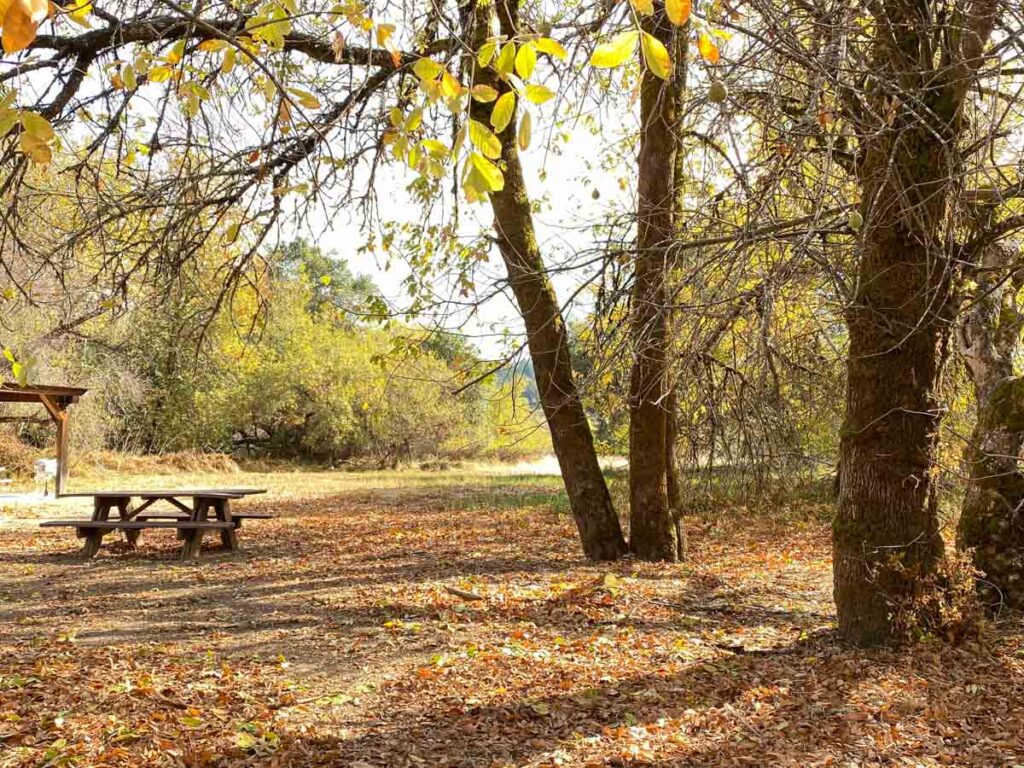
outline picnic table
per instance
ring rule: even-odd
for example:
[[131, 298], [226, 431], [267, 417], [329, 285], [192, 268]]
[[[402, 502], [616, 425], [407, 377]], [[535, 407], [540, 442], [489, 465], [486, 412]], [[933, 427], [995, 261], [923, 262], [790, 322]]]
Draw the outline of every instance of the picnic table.
[[[84, 557], [91, 558], [98, 552], [104, 535], [115, 530], [123, 530], [130, 545], [135, 546], [143, 530], [168, 528], [176, 530], [179, 538], [183, 540], [181, 559], [198, 558], [204, 532], [219, 532], [223, 546], [231, 550], [238, 550], [237, 530], [245, 519], [270, 519], [275, 515], [232, 511], [230, 502], [252, 495], [265, 493], [265, 489], [249, 488], [217, 488], [211, 489], [138, 490], [97, 491], [63, 494], [62, 497], [91, 498], [95, 501], [91, 520], [54, 520], [41, 523], [41, 527], [75, 527], [78, 538], [86, 539], [81, 553]], [[158, 501], [170, 504], [171, 510], [150, 510]], [[110, 518], [112, 510], [117, 512], [117, 519]]]

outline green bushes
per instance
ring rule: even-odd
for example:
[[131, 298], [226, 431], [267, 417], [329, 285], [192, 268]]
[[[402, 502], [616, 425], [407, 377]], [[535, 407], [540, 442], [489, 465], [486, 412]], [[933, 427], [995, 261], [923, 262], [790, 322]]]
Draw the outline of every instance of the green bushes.
[[90, 397], [76, 408], [75, 432], [93, 438], [80, 449], [106, 448], [142, 454], [206, 451], [330, 463], [353, 462], [385, 467], [426, 459], [521, 458], [544, 454], [551, 449], [542, 417], [506, 384], [491, 376], [459, 394], [455, 392], [483, 366], [470, 346], [455, 338], [439, 337], [406, 325], [365, 321], [362, 308], [374, 304], [372, 281], [353, 275], [344, 264], [300, 242], [272, 254], [265, 284], [235, 296], [232, 304], [214, 313], [200, 283], [186, 285], [159, 305], [141, 301], [118, 321], [90, 329], [97, 337], [37, 351], [51, 381], [74, 381], [91, 389]]

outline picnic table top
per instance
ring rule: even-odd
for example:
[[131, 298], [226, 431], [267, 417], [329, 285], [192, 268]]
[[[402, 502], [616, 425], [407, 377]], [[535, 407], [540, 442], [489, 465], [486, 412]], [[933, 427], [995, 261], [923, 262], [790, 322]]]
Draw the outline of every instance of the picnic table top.
[[222, 488], [192, 489], [186, 488], [184, 489], [150, 489], [90, 491], [60, 494], [62, 498], [71, 497], [96, 498], [147, 497], [163, 498], [184, 496], [193, 497], [239, 497], [266, 493], [266, 489], [254, 488]]

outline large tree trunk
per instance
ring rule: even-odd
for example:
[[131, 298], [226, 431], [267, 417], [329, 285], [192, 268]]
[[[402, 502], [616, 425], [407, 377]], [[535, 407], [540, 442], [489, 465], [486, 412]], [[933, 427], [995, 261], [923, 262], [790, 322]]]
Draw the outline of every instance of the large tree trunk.
[[[674, 561], [678, 557], [673, 518], [669, 508], [666, 464], [669, 327], [666, 289], [668, 249], [673, 237], [674, 181], [676, 143], [673, 133], [675, 122], [675, 101], [672, 86], [645, 69], [641, 86], [641, 138], [639, 155], [637, 245], [631, 301], [631, 329], [634, 356], [629, 393], [630, 427], [629, 432], [630, 548], [640, 559]], [[642, 19], [643, 28], [672, 50], [673, 29], [660, 1], [653, 15]]]
[[[840, 444], [840, 492], [833, 534], [835, 596], [841, 635], [859, 645], [896, 641], [920, 596], [936, 586], [931, 575], [944, 550], [938, 528], [933, 478], [941, 410], [936, 391], [947, 348], [953, 308], [951, 288], [956, 262], [951, 258], [953, 225], [949, 194], [960, 166], [961, 105], [994, 21], [995, 0], [978, 0], [967, 19], [952, 19], [957, 34], [937, 28], [938, 4], [892, 0], [878, 4], [874, 21], [877, 29], [873, 63], [873, 115], [883, 116], [887, 123], [864, 125], [859, 168], [864, 220], [855, 296], [847, 311], [850, 341], [846, 416]], [[942, 47], [940, 57], [921, 53], [936, 43]]]
[[[516, 117], [500, 134], [505, 188], [490, 195], [497, 241], [525, 328], [539, 395], [585, 555], [592, 560], [611, 560], [622, 556], [628, 549], [596, 455], [591, 429], [573, 375], [567, 331], [553, 287], [548, 280], [535, 235], [531, 211], [516, 142]], [[465, 15], [474, 51], [478, 49], [488, 35], [491, 7], [496, 8], [503, 33], [510, 37], [516, 35], [518, 9], [515, 0], [506, 0], [492, 6], [473, 3]], [[476, 67], [474, 84], [486, 84], [503, 93], [510, 89], [488, 69]], [[471, 101], [471, 117], [489, 126], [492, 105]]]
[[970, 309], [959, 327], [958, 341], [962, 356], [971, 377], [976, 399], [977, 419], [966, 455], [970, 479], [958, 527], [958, 546], [973, 549], [973, 563], [983, 572], [982, 591], [990, 604], [1024, 607], [1024, 473], [1020, 469], [1020, 456], [1024, 443], [1024, 377], [1014, 375], [1013, 361], [1018, 351], [1024, 316], [1017, 302], [1017, 294], [1024, 283], [1024, 274], [1018, 268], [1019, 246], [1015, 243], [989, 246], [976, 276], [977, 289]]

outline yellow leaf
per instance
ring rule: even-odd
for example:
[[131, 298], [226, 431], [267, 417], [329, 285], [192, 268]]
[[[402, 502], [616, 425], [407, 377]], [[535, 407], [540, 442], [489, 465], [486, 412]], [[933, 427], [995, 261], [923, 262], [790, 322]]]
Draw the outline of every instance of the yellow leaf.
[[48, 0], [10, 0], [8, 8], [2, 19], [2, 45], [5, 52], [9, 54], [25, 49], [35, 41], [38, 25], [47, 18], [49, 11], [49, 5]]
[[135, 71], [131, 64], [127, 64], [122, 68], [121, 76], [124, 86], [129, 90], [135, 90], [137, 87], [137, 80]]
[[48, 143], [38, 137], [26, 132], [20, 134], [19, 141], [21, 150], [35, 162], [44, 165], [50, 163], [52, 159], [52, 151]]
[[421, 146], [432, 156], [438, 158], [443, 158], [447, 156], [449, 150], [447, 146], [438, 140], [432, 139], [425, 139], [421, 142]]
[[42, 141], [47, 142], [53, 139], [55, 135], [54, 129], [47, 119], [36, 113], [27, 111], [23, 111], [20, 116], [22, 125], [24, 132]]
[[510, 41], [503, 46], [499, 55], [495, 63], [495, 67], [499, 73], [506, 76], [511, 74], [515, 68], [516, 51], [516, 47], [514, 43]]
[[487, 126], [480, 122], [472, 119], [469, 122], [469, 136], [472, 143], [484, 155], [489, 158], [495, 159], [501, 156], [501, 145], [500, 141], [497, 137]]
[[692, 10], [692, 0], [665, 0], [666, 14], [673, 25], [680, 26], [686, 24], [690, 17]]
[[228, 46], [228, 42], [222, 39], [215, 38], [206, 40], [199, 44], [198, 49], [204, 52], [215, 52], [226, 49]]
[[531, 76], [535, 69], [537, 61], [536, 52], [532, 44], [526, 43], [520, 47], [515, 59], [515, 71], [522, 79], [527, 80]]
[[507, 127], [513, 116], [515, 109], [515, 94], [512, 92], [506, 92], [497, 101], [492, 111], [490, 122], [496, 132], [500, 133]]
[[446, 70], [442, 73], [441, 82], [441, 95], [446, 99], [451, 99], [462, 95], [466, 90], [457, 79]]
[[226, 52], [221, 67], [221, 71], [225, 74], [230, 73], [234, 67], [236, 60], [236, 48], [229, 48]]
[[303, 90], [295, 88], [288, 88], [289, 92], [295, 97], [303, 108], [314, 110], [320, 108], [320, 103], [316, 97], [312, 94]]
[[537, 50], [563, 60], [567, 59], [567, 51], [560, 43], [550, 38], [544, 37], [533, 42]]
[[714, 64], [719, 61], [719, 50], [713, 39], [707, 33], [701, 33], [698, 38], [698, 51], [703, 58], [710, 63]]
[[158, 66], [150, 69], [148, 73], [149, 80], [152, 82], [157, 83], [166, 81], [170, 79], [173, 73], [172, 69], [167, 66]]
[[486, 182], [488, 191], [501, 191], [504, 187], [504, 180], [503, 175], [500, 169], [481, 155], [475, 152], [470, 155], [470, 161], [474, 170], [478, 171]]
[[498, 96], [498, 91], [492, 87], [484, 84], [474, 85], [471, 91], [473, 99], [482, 103], [489, 103], [495, 101]]
[[444, 69], [443, 65], [429, 58], [422, 58], [417, 60], [413, 67], [414, 73], [420, 78], [426, 80], [434, 80]]
[[477, 60], [480, 67], [487, 67], [493, 59], [497, 51], [497, 42], [492, 40], [483, 44], [480, 49], [477, 56]]
[[597, 46], [590, 59], [590, 64], [597, 68], [614, 68], [620, 66], [634, 54], [640, 33], [636, 30], [630, 30], [616, 35], [610, 42]]
[[529, 84], [525, 86], [525, 98], [534, 104], [541, 105], [555, 97], [555, 93], [545, 86], [536, 84]]
[[93, 6], [91, 2], [83, 2], [71, 7], [67, 8], [68, 18], [79, 25], [88, 28], [92, 27], [87, 18], [93, 13]]
[[524, 111], [520, 122], [517, 136], [517, 140], [520, 150], [524, 151], [529, 147], [532, 135], [532, 117], [530, 111]]
[[644, 60], [648, 68], [653, 74], [662, 79], [666, 79], [670, 77], [672, 64], [670, 56], [665, 46], [654, 36], [643, 32], [641, 44]]
[[392, 24], [378, 24], [376, 28], [376, 38], [378, 46], [387, 47], [390, 40], [396, 30], [396, 26]]
[[185, 40], [183, 39], [177, 42], [172, 48], [170, 52], [164, 57], [167, 62], [172, 65], [180, 62], [184, 54], [185, 48]]
[[644, 15], [651, 15], [653, 12], [653, 0], [630, 0], [630, 3], [636, 11]]
[[404, 126], [405, 132], [414, 132], [422, 125], [423, 109], [421, 108], [416, 108], [409, 113], [405, 120]]

